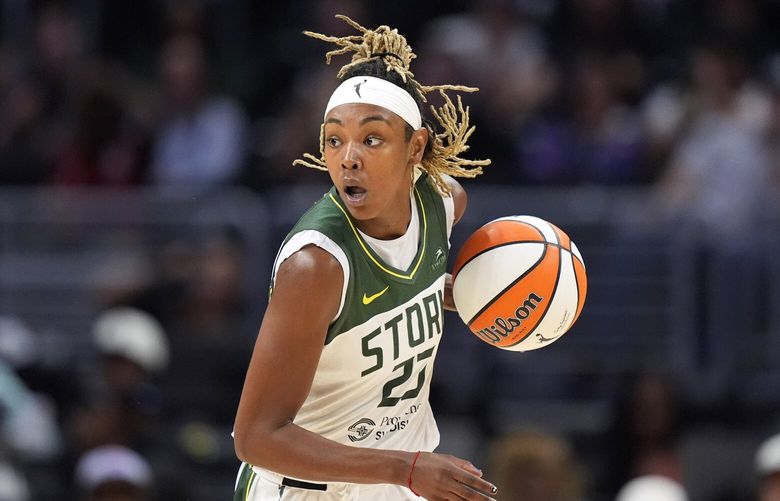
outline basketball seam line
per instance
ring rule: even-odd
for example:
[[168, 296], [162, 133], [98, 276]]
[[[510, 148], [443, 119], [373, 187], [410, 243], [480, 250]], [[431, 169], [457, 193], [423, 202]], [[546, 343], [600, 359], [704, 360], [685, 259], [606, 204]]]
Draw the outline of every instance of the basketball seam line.
[[[507, 242], [494, 245], [494, 246], [486, 248], [471, 257], [457, 269], [453, 279], [454, 280], [463, 268], [479, 256], [489, 251], [506, 246], [518, 244], [523, 244], [536, 243], [544, 245], [549, 245], [569, 252], [572, 256], [576, 257], [571, 249], [568, 249], [559, 244], [547, 241], [525, 240], [519, 240], [517, 241]], [[577, 258], [580, 263], [584, 266], [583, 262]]]
[[[552, 290], [553, 290], [553, 295], [547, 305], [544, 311], [538, 321], [531, 327], [526, 335], [521, 339], [512, 344], [507, 346], [508, 347], [516, 346], [522, 342], [530, 336], [541, 324], [545, 318], [551, 306], [556, 294], [560, 280], [562, 269], [562, 261], [563, 257], [561, 248], [559, 246], [559, 264], [556, 277], [556, 280]], [[576, 277], [576, 271], [575, 274]]]
[[[501, 219], [491, 222], [506, 222], [515, 223], [529, 227], [537, 232], [542, 239], [539, 243], [547, 243], [553, 245], [560, 245], [555, 231], [553, 228], [553, 234], [556, 240], [555, 242], [550, 242], [545, 235], [543, 231], [533, 224], [525, 221], [519, 221], [515, 219]], [[500, 244], [481, 251], [467, 260], [457, 271], [458, 273], [467, 264], [479, 255], [490, 250], [504, 245], [508, 245], [508, 243]], [[479, 228], [482, 229], [491, 223], [488, 223]], [[511, 243], [525, 243], [525, 241], [519, 241]], [[533, 243], [538, 241], [529, 241]]]
[[547, 253], [547, 248], [546, 246], [541, 256], [524, 272], [501, 291], [497, 294], [474, 315], [472, 317], [466, 324], [470, 327], [473, 321], [493, 305], [500, 297], [534, 270], [539, 263], [543, 261]]
[[575, 313], [573, 316], [571, 324], [568, 326], [567, 331], [574, 323], [578, 317], [581, 312], [579, 306], [580, 298], [579, 283], [577, 271], [574, 260], [575, 257], [573, 251], [571, 254], [571, 260], [573, 275], [574, 275], [576, 295], [575, 309]]
[[[491, 222], [506, 222], [515, 223], [527, 226], [538, 232], [544, 241], [548, 241], [542, 230], [533, 224], [529, 222], [524, 221], [520, 221], [516, 219], [505, 219], [501, 218]], [[482, 227], [485, 227], [491, 223], [488, 223]]]

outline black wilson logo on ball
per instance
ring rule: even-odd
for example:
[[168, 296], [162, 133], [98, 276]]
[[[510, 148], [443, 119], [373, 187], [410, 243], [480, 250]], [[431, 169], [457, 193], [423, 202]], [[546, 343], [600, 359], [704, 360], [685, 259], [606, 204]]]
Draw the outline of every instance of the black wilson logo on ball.
[[479, 330], [477, 334], [489, 342], [493, 343], [497, 343], [521, 326], [524, 320], [528, 318], [533, 310], [545, 299], [534, 293], [530, 293], [525, 301], [515, 310], [514, 315], [507, 318], [497, 317], [493, 322], [493, 324], [484, 329]]

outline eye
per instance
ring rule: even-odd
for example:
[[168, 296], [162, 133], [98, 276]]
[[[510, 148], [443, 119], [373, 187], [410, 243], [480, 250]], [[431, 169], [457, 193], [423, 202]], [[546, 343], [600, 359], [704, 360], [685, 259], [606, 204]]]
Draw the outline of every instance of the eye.
[[372, 147], [375, 146], [379, 146], [382, 142], [382, 141], [379, 137], [373, 136], [369, 136], [365, 139], [364, 143], [368, 146]]
[[328, 146], [332, 148], [338, 147], [341, 143], [340, 139], [336, 137], [332, 136], [328, 137], [325, 141]]

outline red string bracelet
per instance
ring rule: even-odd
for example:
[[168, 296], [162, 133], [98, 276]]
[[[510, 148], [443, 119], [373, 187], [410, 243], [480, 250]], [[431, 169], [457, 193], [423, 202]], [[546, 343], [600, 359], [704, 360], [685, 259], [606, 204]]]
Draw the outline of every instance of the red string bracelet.
[[414, 495], [419, 497], [419, 493], [415, 492], [412, 486], [412, 475], [417, 461], [420, 455], [421, 451], [418, 451], [415, 455], [410, 470], [408, 481], [408, 487]]

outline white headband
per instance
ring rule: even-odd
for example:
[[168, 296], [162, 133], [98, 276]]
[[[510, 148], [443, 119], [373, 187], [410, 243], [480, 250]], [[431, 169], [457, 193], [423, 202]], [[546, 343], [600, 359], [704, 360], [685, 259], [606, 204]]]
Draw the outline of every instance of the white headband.
[[384, 108], [398, 115], [416, 130], [421, 129], [422, 121], [419, 109], [413, 97], [406, 91], [400, 87], [386, 80], [370, 76], [356, 76], [343, 81], [332, 94], [325, 110], [325, 115], [337, 106], [350, 103], [363, 103], [376, 105]]

